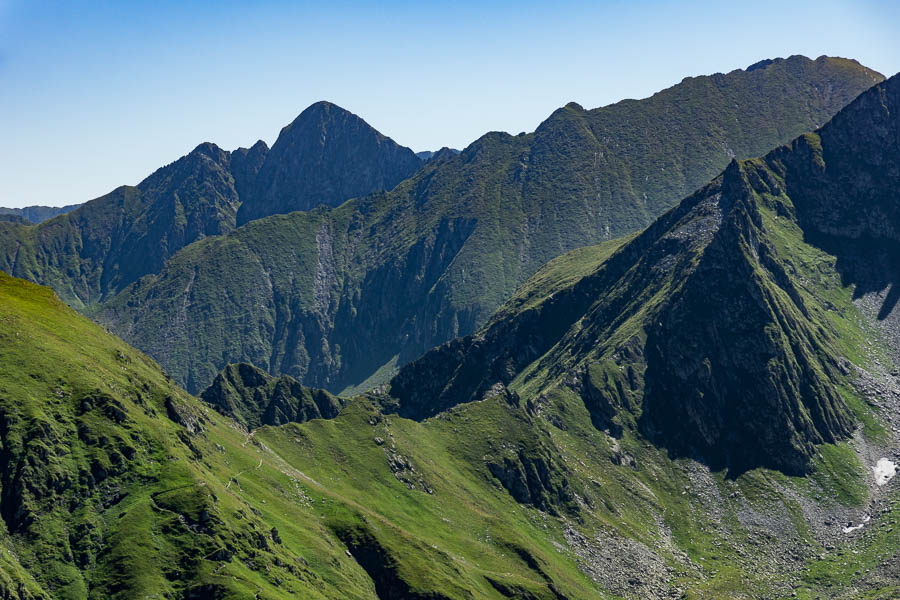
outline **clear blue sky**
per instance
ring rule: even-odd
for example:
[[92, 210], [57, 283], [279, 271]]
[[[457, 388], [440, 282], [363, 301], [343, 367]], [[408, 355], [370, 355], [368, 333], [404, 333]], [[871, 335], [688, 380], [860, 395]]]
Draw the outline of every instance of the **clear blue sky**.
[[230, 150], [262, 139], [271, 145], [281, 128], [312, 102], [326, 98], [360, 115], [379, 130], [416, 150], [463, 147], [488, 130], [531, 131], [556, 107], [575, 100], [589, 109], [625, 98], [642, 98], [692, 75], [731, 71], [765, 58], [795, 54], [848, 56], [890, 76], [900, 70], [900, 4], [897, 0], [698, 2], [627, 1], [561, 2], [502, 1], [496, 2], [342, 2], [122, 1], [44, 2], [40, 0], [0, 0], [0, 206], [58, 205], [89, 200], [123, 184], [135, 184], [159, 166], [171, 162], [206, 140]]

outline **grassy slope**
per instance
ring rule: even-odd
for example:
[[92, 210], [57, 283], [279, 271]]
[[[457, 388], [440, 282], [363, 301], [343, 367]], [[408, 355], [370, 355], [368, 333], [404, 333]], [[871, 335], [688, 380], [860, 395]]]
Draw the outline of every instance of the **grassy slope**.
[[[50, 291], [3, 275], [0, 284], [4, 314], [0, 321], [4, 434], [3, 514], [8, 529], [3, 541], [40, 584], [31, 583], [31, 596], [60, 598], [173, 596], [208, 579], [227, 579], [233, 597], [249, 597], [259, 576], [241, 561], [291, 559], [281, 548], [261, 552], [254, 540], [265, 540], [269, 530], [250, 512], [239, 522], [233, 514], [244, 509], [211, 475], [210, 465], [196, 457], [210, 452], [211, 441], [191, 435], [167, 416], [166, 398], [182, 412], [229, 431], [223, 421], [171, 384], [152, 361], [65, 307]], [[215, 564], [203, 559], [223, 548], [236, 555], [214, 578]], [[240, 435], [222, 439], [240, 449]]]
[[[426, 427], [412, 422], [368, 424], [375, 413], [364, 405], [355, 405], [337, 420], [263, 429], [250, 436], [171, 385], [154, 363], [62, 305], [47, 289], [1, 275], [0, 294], [5, 311], [0, 321], [2, 340], [0, 395], [5, 422], [4, 451], [14, 450], [37, 430], [40, 444], [49, 448], [47, 463], [33, 464], [24, 477], [34, 489], [24, 493], [25, 506], [34, 507], [35, 523], [4, 535], [3, 543], [15, 551], [4, 557], [3, 577], [34, 595], [58, 598], [172, 596], [192, 587], [225, 597], [331, 597], [374, 597], [373, 584], [339, 540], [355, 534], [387, 552], [412, 590], [438, 590], [447, 598], [499, 597], [486, 575], [549, 598], [545, 579], [525, 565], [509, 544], [529, 549], [559, 585], [580, 597], [591, 587], [568, 560], [548, 551], [539, 517], [517, 509], [517, 504], [482, 477], [472, 477], [468, 465]], [[408, 452], [432, 491], [411, 490], [391, 473], [384, 450], [373, 441], [380, 434], [391, 448], [396, 434], [398, 452]], [[90, 472], [95, 461], [107, 466], [110, 474], [101, 485], [55, 489], [50, 482], [69, 473]], [[164, 397], [173, 397], [186, 413], [202, 415], [204, 433], [192, 435], [166, 417]], [[124, 417], [80, 412], [84, 396], [99, 397], [99, 390], [108, 395]], [[34, 441], [24, 447], [24, 461], [39, 454]], [[463, 522], [470, 528], [462, 536], [457, 528]], [[122, 493], [104, 498], [112, 488]]]

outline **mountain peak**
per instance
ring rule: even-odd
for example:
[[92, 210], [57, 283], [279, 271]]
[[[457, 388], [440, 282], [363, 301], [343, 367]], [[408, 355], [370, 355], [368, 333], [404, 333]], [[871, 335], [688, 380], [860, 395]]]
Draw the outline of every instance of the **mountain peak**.
[[399, 145], [373, 128], [360, 117], [330, 102], [320, 101], [308, 107], [290, 124], [283, 129], [263, 162], [252, 194], [248, 196], [238, 213], [238, 224], [270, 215], [312, 209], [319, 205], [337, 206], [350, 198], [391, 189], [419, 169], [422, 162], [410, 149]]
[[[542, 300], [510, 305], [475, 335], [446, 343], [403, 368], [390, 384], [389, 393], [401, 416], [428, 418], [459, 403], [482, 399], [493, 390], [505, 389], [535, 365], [541, 365], [523, 380], [533, 396], [558, 387], [580, 394], [596, 428], [618, 435], [633, 427], [675, 456], [698, 458], [733, 475], [761, 465], [796, 474], [809, 473], [818, 445], [847, 439], [854, 431], [856, 414], [845, 401], [841, 387], [852, 367], [839, 348], [836, 315], [856, 315], [847, 285], [859, 290], [883, 290], [891, 285], [882, 272], [872, 276], [869, 263], [890, 264], [900, 238], [900, 212], [896, 200], [900, 172], [900, 75], [863, 93], [816, 133], [804, 135], [760, 159], [731, 160], [720, 176], [690, 196], [575, 282], [554, 290]], [[885, 298], [879, 318], [892, 317], [897, 299]], [[835, 266], [833, 279], [821, 276], [825, 264]]]
[[187, 154], [185, 158], [190, 158], [205, 157], [212, 160], [217, 163], [223, 163], [227, 162], [230, 153], [224, 150], [212, 142], [202, 142], [195, 147], [191, 152]]
[[338, 122], [356, 123], [366, 128], [371, 128], [361, 117], [342, 107], [329, 101], [321, 100], [312, 104], [299, 113], [297, 117], [280, 132], [279, 138], [290, 133], [294, 129], [301, 127], [305, 124], [315, 124], [315, 126], [322, 126], [327, 122], [333, 123]]
[[327, 112], [333, 111], [351, 114], [353, 113], [336, 104], [326, 100], [320, 100], [310, 105], [299, 114], [302, 115], [306, 113]]
[[855, 239], [860, 238], [887, 239], [900, 243], [900, 209], [896, 201], [896, 188], [900, 183], [900, 110], [900, 75], [896, 75], [864, 92], [817, 132], [800, 137], [790, 146], [775, 151], [766, 160], [773, 170], [784, 170], [790, 167], [801, 174], [786, 178], [785, 186], [806, 228], [820, 235]]
[[259, 140], [251, 146], [249, 150], [252, 152], [267, 152], [269, 149], [268, 145], [263, 140]]

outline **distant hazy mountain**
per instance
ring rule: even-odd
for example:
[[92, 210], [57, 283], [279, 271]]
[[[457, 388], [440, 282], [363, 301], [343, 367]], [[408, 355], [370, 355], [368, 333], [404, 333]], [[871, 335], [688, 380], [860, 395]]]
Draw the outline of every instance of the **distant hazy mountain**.
[[462, 151], [459, 150], [445, 147], [438, 151], [425, 151], [417, 152], [416, 156], [426, 162], [437, 156], [443, 152], [447, 151], [453, 154], [458, 154]]
[[61, 207], [39, 206], [32, 206], [21, 208], [8, 208], [0, 207], [0, 215], [17, 215], [34, 224], [43, 222], [56, 216], [70, 212], [80, 206], [80, 203]]
[[383, 381], [398, 367], [441, 342], [475, 331], [520, 283], [547, 261], [569, 250], [635, 231], [720, 172], [732, 158], [758, 155], [822, 123], [882, 76], [852, 61], [841, 59], [791, 57], [754, 70], [692, 78], [642, 101], [630, 100], [588, 112], [574, 104], [558, 110], [531, 135], [489, 133], [458, 154], [442, 152], [393, 190], [354, 200], [334, 209], [321, 209], [258, 220], [221, 238], [210, 238], [179, 253], [159, 273], [138, 283], [95, 313], [130, 342], [152, 354], [179, 381], [195, 392], [209, 384], [226, 362], [249, 362], [273, 374], [288, 374], [309, 385], [337, 392]]
[[[37, 281], [52, 282], [60, 295], [77, 307], [86, 308], [113, 294], [142, 276], [158, 272], [169, 257], [188, 244], [208, 236], [224, 234], [235, 228], [241, 203], [247, 198], [246, 217], [312, 207], [320, 203], [337, 204], [353, 196], [393, 186], [423, 164], [410, 150], [397, 146], [357, 117], [331, 104], [319, 103], [310, 107], [283, 131], [271, 152], [261, 140], [251, 148], [228, 152], [206, 142], [184, 157], [158, 170], [135, 187], [124, 186], [67, 214], [65, 219], [32, 229], [7, 229], [0, 237], [0, 265], [8, 272]], [[296, 207], [282, 203], [307, 198]], [[66, 255], [65, 264], [77, 265], [74, 271], [60, 263]]]

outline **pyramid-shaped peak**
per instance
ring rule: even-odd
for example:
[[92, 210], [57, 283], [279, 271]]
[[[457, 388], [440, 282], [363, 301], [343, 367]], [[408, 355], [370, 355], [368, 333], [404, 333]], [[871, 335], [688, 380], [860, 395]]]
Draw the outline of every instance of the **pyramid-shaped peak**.
[[372, 127], [358, 116], [330, 102], [320, 101], [309, 106], [289, 125], [283, 129], [262, 164], [254, 189], [238, 211], [238, 224], [270, 215], [310, 209], [320, 205], [335, 206], [351, 198], [378, 191], [389, 190], [418, 170], [422, 162], [411, 150], [398, 144]]

